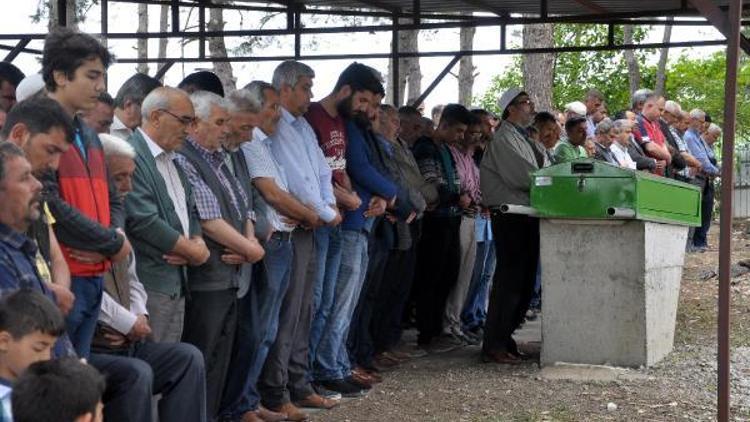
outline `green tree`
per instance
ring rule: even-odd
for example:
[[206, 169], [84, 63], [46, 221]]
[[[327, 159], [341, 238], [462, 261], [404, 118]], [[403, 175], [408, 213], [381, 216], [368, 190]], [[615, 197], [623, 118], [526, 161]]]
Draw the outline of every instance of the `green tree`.
[[[556, 55], [553, 88], [553, 102], [556, 108], [560, 109], [568, 102], [582, 100], [587, 90], [595, 88], [602, 92], [607, 100], [607, 108], [611, 113], [628, 107], [629, 101], [628, 69], [622, 51], [591, 51], [562, 53]], [[601, 45], [607, 38], [607, 25], [588, 25], [560, 24], [555, 26], [554, 43], [556, 47]], [[496, 111], [495, 99], [509, 86], [522, 86], [521, 61], [518, 55], [510, 67], [502, 74], [495, 77], [490, 89], [475, 101], [483, 107]], [[642, 81], [644, 86], [652, 86], [655, 76], [655, 67], [644, 65], [648, 56], [654, 54], [653, 50], [638, 51], [636, 55], [641, 65]], [[633, 39], [636, 43], [642, 41], [647, 35], [648, 27], [635, 27]], [[624, 38], [622, 26], [617, 26], [615, 30], [615, 43], [622, 43]]]
[[[684, 110], [688, 111], [694, 108], [699, 108], [707, 112], [715, 122], [721, 126], [724, 119], [725, 81], [726, 63], [724, 51], [718, 51], [705, 58], [693, 58], [695, 54], [686, 53], [682, 55], [668, 67], [666, 86], [667, 97], [673, 99], [681, 104]], [[738, 142], [748, 142], [750, 138], [750, 60], [743, 56], [738, 71], [738, 89], [736, 126]]]

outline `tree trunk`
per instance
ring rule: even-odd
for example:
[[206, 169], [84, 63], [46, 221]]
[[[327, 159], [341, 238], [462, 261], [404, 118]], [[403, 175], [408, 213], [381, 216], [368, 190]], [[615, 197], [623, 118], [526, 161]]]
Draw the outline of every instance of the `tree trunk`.
[[[228, 62], [213, 62], [213, 69], [222, 82], [226, 94], [228, 94], [236, 89], [236, 79], [233, 75], [232, 65]], [[208, 39], [208, 46], [210, 57], [227, 57], [227, 51], [224, 39], [223, 37], [213, 37]], [[224, 25], [223, 14], [223, 9], [213, 8], [209, 10], [210, 18], [206, 30], [210, 32], [223, 30]], [[226, 0], [218, 0], [214, 2], [217, 4], [227, 3]]]
[[[398, 88], [399, 98], [399, 104], [392, 104], [397, 107], [404, 104], [409, 104], [421, 94], [421, 89], [422, 75], [419, 60], [419, 58], [414, 57], [399, 59], [399, 73], [398, 84], [394, 87], [393, 80], [393, 61], [389, 60], [388, 72], [387, 91], [388, 94], [387, 103], [394, 103], [394, 88]], [[419, 31], [399, 31], [399, 52], [414, 52], [418, 51], [418, 41]], [[411, 23], [413, 20], [403, 17], [400, 23]], [[407, 92], [407, 82], [408, 84], [408, 95]]]
[[[623, 52], [628, 68], [628, 76], [631, 95], [640, 88], [641, 80], [641, 76], [638, 62], [636, 58], [634, 50], [628, 49]], [[623, 27], [624, 35], [624, 44], [633, 44], [633, 28], [630, 24]]]
[[[524, 86], [538, 111], [549, 111], [553, 109], [553, 91], [552, 91], [554, 76], [555, 54], [551, 53], [525, 54], [522, 61], [522, 67], [524, 82]], [[554, 26], [550, 24], [538, 24], [536, 25], [525, 25], [523, 29], [523, 48], [533, 48], [554, 47]]]
[[[138, 22], [137, 33], [144, 33], [148, 32], [148, 4], [138, 4]], [[138, 59], [144, 59], [148, 57], [148, 39], [137, 39], [137, 55]], [[149, 67], [147, 63], [138, 63], [136, 70], [140, 73], [147, 74], [149, 73]]]
[[[475, 72], [476, 68], [473, 64], [473, 55], [464, 55], [459, 62], [458, 85], [458, 103], [467, 107], [471, 106], [473, 99], [473, 86], [475, 79]], [[474, 36], [476, 31], [476, 27], [462, 27], [460, 30], [460, 51], [471, 51], [473, 47]]]
[[[665, 91], [666, 75], [666, 67], [668, 59], [668, 48], [661, 48], [657, 67], [655, 87], [655, 91], [657, 95], [663, 95]], [[671, 39], [672, 27], [671, 24], [664, 27], [663, 43], [669, 43]], [[672, 18], [667, 18], [668, 22], [674, 19]]]
[[[76, 0], [66, 0], [66, 20], [68, 28], [77, 28], [78, 19], [76, 11]], [[50, 30], [58, 26], [58, 0], [48, 0], [47, 5], [49, 12], [48, 29]]]
[[[170, 13], [170, 7], [166, 5], [163, 5], [160, 10], [160, 15], [159, 32], [167, 32]], [[169, 39], [165, 37], [166, 38], [160, 38], [158, 44], [158, 58], [165, 58]], [[162, 64], [157, 67], [160, 69], [164, 66], [163, 62]]]

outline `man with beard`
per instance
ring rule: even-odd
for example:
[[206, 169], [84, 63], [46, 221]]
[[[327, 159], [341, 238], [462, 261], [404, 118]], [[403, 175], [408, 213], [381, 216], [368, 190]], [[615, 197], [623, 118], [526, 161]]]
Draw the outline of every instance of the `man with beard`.
[[523, 320], [533, 295], [539, 256], [539, 222], [537, 218], [525, 215], [500, 213], [496, 210], [503, 204], [529, 205], [529, 191], [531, 183], [531, 174], [545, 165], [545, 155], [530, 142], [525, 128], [533, 121], [534, 104], [525, 91], [512, 87], [502, 95], [499, 102], [503, 115], [503, 121], [489, 145], [481, 164], [480, 181], [484, 205], [492, 209], [492, 228], [496, 244], [497, 266], [491, 291], [482, 347], [482, 359], [486, 362], [509, 364], [521, 363], [522, 355], [511, 335]]
[[[323, 227], [316, 231], [316, 241], [318, 256], [318, 268], [313, 321], [310, 338], [310, 358], [314, 379], [318, 382], [329, 385], [333, 391], [346, 395], [357, 394], [375, 380], [363, 373], [353, 374], [355, 383], [348, 383], [344, 380], [350, 375], [338, 362], [342, 353], [346, 354], [345, 342], [360, 286], [349, 277], [338, 278], [340, 267], [349, 268], [353, 255], [342, 247], [342, 230], [348, 230], [343, 236], [351, 238], [345, 217], [342, 226], [333, 228]], [[353, 119], [361, 119], [376, 102], [376, 95], [381, 92], [382, 86], [369, 67], [355, 62], [350, 65], [341, 73], [332, 93], [317, 103], [312, 103], [306, 117], [315, 131], [320, 145], [332, 169], [334, 182], [334, 191], [339, 206], [344, 212], [357, 210], [363, 204], [347, 173], [348, 165], [346, 158], [347, 144], [346, 124]], [[328, 248], [321, 247], [327, 240]], [[347, 258], [342, 264], [342, 255]]]

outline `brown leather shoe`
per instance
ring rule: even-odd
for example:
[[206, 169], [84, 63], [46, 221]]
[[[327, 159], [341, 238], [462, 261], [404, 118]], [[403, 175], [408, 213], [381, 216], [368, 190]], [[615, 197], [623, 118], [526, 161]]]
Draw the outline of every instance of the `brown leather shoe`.
[[301, 407], [321, 409], [330, 409], [338, 405], [340, 401], [325, 398], [317, 394], [313, 393], [307, 397], [302, 400], [295, 402], [296, 406]]
[[241, 419], [241, 422], [264, 422], [264, 420], [258, 415], [257, 411], [249, 411], [245, 413], [244, 413]]
[[382, 382], [383, 380], [382, 376], [374, 372], [371, 372], [361, 367], [357, 366], [351, 370], [352, 375], [355, 379], [358, 377], [362, 378], [365, 382], [371, 385]]
[[259, 406], [256, 412], [259, 417], [265, 422], [281, 422], [287, 420], [287, 414], [272, 411], [262, 406]]
[[293, 404], [288, 402], [274, 409], [270, 409], [277, 413], [286, 414], [286, 421], [300, 422], [304, 422], [309, 420], [309, 416]]

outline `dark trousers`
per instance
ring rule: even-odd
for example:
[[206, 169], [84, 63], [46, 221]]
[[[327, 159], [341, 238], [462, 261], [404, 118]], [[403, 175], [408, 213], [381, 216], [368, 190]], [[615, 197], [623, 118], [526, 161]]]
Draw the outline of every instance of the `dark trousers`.
[[204, 355], [206, 370], [207, 400], [207, 413], [210, 419], [214, 418], [218, 413], [224, 387], [226, 382], [237, 332], [238, 320], [238, 308], [237, 289], [228, 289], [215, 291], [192, 291], [186, 301], [184, 330], [182, 339], [186, 342], [195, 345]]
[[484, 337], [483, 348], [484, 352], [516, 352], [516, 347], [512, 335], [523, 320], [533, 294], [539, 256], [539, 219], [522, 215], [500, 214], [492, 216], [492, 227], [496, 250], [497, 264], [490, 297]]
[[307, 378], [309, 367], [308, 354], [316, 269], [315, 263], [313, 235], [312, 231], [298, 229], [294, 231], [292, 243], [293, 249], [292, 269], [289, 286], [282, 302], [277, 337], [267, 356], [263, 370], [258, 382], [258, 387], [263, 405], [270, 408], [276, 408], [288, 402], [302, 399], [314, 393], [311, 385]]
[[268, 353], [276, 338], [281, 304], [289, 284], [292, 258], [292, 245], [288, 238], [274, 236], [262, 245], [267, 253], [262, 261], [254, 265], [253, 281], [248, 292], [240, 301], [240, 320], [234, 355], [230, 366], [231, 370], [224, 394], [222, 406], [222, 417], [228, 420], [240, 420], [244, 413], [257, 409], [260, 398], [256, 385]]
[[417, 265], [415, 283], [416, 315], [419, 345], [428, 345], [432, 339], [442, 334], [442, 325], [445, 306], [447, 298], [457, 281], [460, 263], [459, 229], [461, 220], [461, 216], [449, 217], [438, 217], [427, 215], [423, 218], [422, 237], [417, 248]]
[[701, 227], [696, 227], [693, 237], [693, 246], [698, 247], [707, 247], [707, 235], [712, 221], [714, 200], [714, 186], [712, 181], [707, 181], [702, 193], [701, 212], [702, 213], [701, 220]]
[[389, 253], [389, 244], [382, 239], [371, 234], [368, 243], [368, 265], [364, 284], [360, 293], [350, 327], [347, 345], [349, 350], [349, 357], [353, 367], [360, 366], [367, 368], [372, 367], [372, 361], [375, 351], [371, 328], [380, 288], [384, 273], [386, 263]]
[[[384, 274], [375, 309], [376, 318], [371, 322], [376, 354], [392, 349], [399, 343], [402, 333], [402, 327], [401, 322], [403, 313], [410, 295], [413, 283], [416, 264], [416, 242], [414, 242], [409, 250], [391, 250], [385, 265]], [[416, 229], [411, 229], [413, 235]]]
[[123, 422], [146, 422], [152, 420], [152, 398], [154, 394], [161, 394], [158, 407], [159, 420], [163, 422], [206, 422], [205, 375], [203, 357], [198, 349], [191, 345], [183, 343], [138, 343], [124, 355], [92, 353], [88, 362], [107, 377], [107, 388], [104, 395], [104, 417], [106, 421]]

